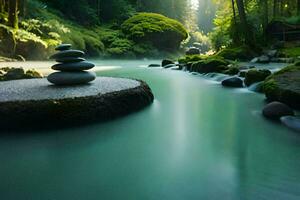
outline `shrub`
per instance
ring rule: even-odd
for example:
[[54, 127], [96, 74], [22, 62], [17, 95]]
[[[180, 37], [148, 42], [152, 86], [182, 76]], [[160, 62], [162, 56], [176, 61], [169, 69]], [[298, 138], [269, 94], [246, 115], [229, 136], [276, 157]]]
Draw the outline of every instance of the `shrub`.
[[148, 42], [153, 45], [158, 49], [172, 51], [176, 50], [180, 47], [180, 43], [188, 37], [187, 31], [185, 29], [182, 24], [175, 20], [171, 19], [159, 14], [151, 13], [139, 13], [130, 18], [123, 23], [121, 27], [123, 32], [131, 39], [138, 42]]

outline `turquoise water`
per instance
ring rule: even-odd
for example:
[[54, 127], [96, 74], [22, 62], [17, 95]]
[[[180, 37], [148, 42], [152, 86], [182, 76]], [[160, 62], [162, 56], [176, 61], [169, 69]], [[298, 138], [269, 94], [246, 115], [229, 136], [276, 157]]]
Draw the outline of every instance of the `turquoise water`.
[[[120, 67], [97, 68], [99, 76], [109, 76], [128, 77], [145, 80], [151, 87], [155, 96], [154, 103], [140, 112], [109, 122], [61, 130], [43, 131], [21, 134], [8, 133], [0, 136], [0, 200], [39, 200], [43, 199], [64, 200], [68, 199], [77, 200], [118, 200], [122, 199], [139, 200], [191, 200], [195, 199], [220, 200], [296, 200], [300, 199], [300, 135], [279, 124], [265, 120], [260, 113], [264, 103], [264, 96], [244, 89], [225, 89], [217, 82], [180, 71], [144, 68], [144, 66], [155, 61], [114, 61], [109, 64]], [[98, 66], [108, 66], [108, 61], [95, 61]]]

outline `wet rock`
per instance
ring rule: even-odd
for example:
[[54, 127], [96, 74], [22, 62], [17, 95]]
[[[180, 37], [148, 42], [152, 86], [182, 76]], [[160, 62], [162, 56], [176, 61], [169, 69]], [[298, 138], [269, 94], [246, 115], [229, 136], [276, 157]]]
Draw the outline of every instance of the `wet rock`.
[[263, 55], [259, 57], [257, 57], [255, 58], [250, 61], [252, 63], [260, 63], [265, 64], [270, 62], [270, 58], [268, 56], [264, 55]]
[[291, 66], [286, 67], [277, 72], [270, 76], [264, 81], [263, 86], [263, 90], [268, 100], [273, 101], [279, 101], [284, 103], [295, 109], [300, 109], [300, 66], [291, 65]]
[[290, 128], [298, 132], [300, 132], [300, 118], [299, 118], [292, 116], [283, 116], [285, 117], [281, 117], [280, 120], [283, 124], [289, 128]]
[[245, 81], [244, 81], [246, 86], [249, 86], [255, 83], [263, 81], [269, 76], [272, 74], [270, 70], [259, 70], [253, 69], [246, 72], [245, 77]]
[[294, 111], [288, 106], [287, 105], [280, 102], [273, 102], [268, 104], [264, 107], [262, 112], [263, 116], [269, 119], [275, 120], [279, 120], [281, 117], [286, 116], [292, 116], [294, 115]]
[[148, 65], [148, 67], [161, 67], [161, 65], [157, 64], [152, 64]]
[[162, 67], [167, 66], [165, 65], [175, 64], [173, 61], [166, 59], [165, 58], [162, 62], [162, 66], [161, 64]]
[[233, 77], [223, 80], [221, 84], [226, 87], [232, 87], [239, 88], [243, 87], [243, 82], [240, 78], [236, 77]]

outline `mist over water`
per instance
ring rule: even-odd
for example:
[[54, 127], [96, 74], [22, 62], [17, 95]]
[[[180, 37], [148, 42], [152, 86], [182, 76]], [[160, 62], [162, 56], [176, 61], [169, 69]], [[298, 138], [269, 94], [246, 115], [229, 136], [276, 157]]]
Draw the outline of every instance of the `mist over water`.
[[[229, 200], [252, 199], [275, 199], [296, 200], [300, 198], [300, 136], [281, 125], [265, 120], [261, 115], [261, 110], [264, 104], [264, 95], [252, 92], [242, 92], [238, 89], [224, 89], [214, 80], [180, 71], [168, 70], [160, 68], [144, 68], [151, 63], [159, 63], [159, 61], [95, 61], [98, 76], [129, 77], [146, 81], [152, 89], [156, 99], [153, 104], [141, 111], [113, 121], [74, 128], [51, 131], [45, 130], [17, 136], [13, 133], [1, 134], [0, 139], [0, 189], [1, 199], [9, 200], [22, 199], [38, 200], [43, 199], [54, 199], [58, 200], [73, 199], [97, 200], [102, 199], [118, 200], [123, 199], [175, 200], [190, 199], [218, 199]], [[44, 62], [39, 64], [44, 69], [52, 64]]]

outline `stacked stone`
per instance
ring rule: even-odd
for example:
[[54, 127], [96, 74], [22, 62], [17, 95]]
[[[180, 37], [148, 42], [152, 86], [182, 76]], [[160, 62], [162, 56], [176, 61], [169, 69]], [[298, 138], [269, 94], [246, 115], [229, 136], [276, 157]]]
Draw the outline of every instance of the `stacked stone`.
[[82, 57], [85, 53], [83, 51], [75, 50], [71, 50], [71, 44], [61, 44], [54, 49], [60, 51], [49, 58], [51, 59], [55, 59], [59, 64], [52, 65], [52, 69], [58, 71], [51, 74], [47, 77], [48, 81], [55, 85], [72, 85], [85, 84], [90, 82], [96, 79], [96, 74], [93, 72], [85, 71], [91, 69], [95, 66], [93, 63], [88, 62]]

